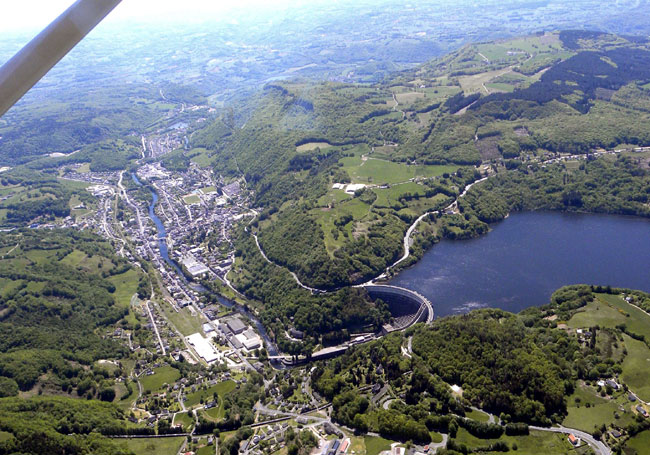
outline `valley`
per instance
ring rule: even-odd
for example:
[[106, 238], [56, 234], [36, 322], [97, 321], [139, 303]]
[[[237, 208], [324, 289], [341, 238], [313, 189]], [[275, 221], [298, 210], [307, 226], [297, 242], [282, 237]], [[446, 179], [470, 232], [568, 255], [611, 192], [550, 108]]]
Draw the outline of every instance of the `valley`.
[[[74, 153], [12, 154], [0, 177], [0, 325], [0, 453], [37, 453], [39, 437], [55, 448], [73, 443], [75, 453], [217, 453], [221, 454], [396, 453], [551, 453], [641, 454], [650, 428], [647, 371], [650, 299], [645, 266], [650, 194], [649, 114], [650, 46], [647, 40], [600, 33], [564, 31], [472, 44], [421, 65], [406, 67], [380, 80], [274, 80], [238, 104], [238, 114], [179, 86], [147, 90], [138, 121], [111, 138], [102, 130], [88, 143], [76, 137]], [[525, 279], [533, 255], [543, 284]], [[498, 238], [490, 254], [469, 247]], [[436, 288], [429, 282], [458, 280], [457, 288]], [[506, 285], [511, 274], [521, 294], [513, 297]], [[587, 261], [598, 262], [601, 268], [575, 273]], [[473, 255], [480, 259], [469, 272], [460, 269]], [[518, 266], [508, 249], [524, 251]], [[531, 219], [517, 234], [507, 227]]]

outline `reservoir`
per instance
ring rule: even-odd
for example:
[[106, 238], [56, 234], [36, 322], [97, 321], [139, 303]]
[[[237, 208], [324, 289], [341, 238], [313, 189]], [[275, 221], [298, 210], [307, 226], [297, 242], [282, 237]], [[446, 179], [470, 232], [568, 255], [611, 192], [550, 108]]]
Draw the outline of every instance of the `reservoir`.
[[492, 230], [486, 235], [476, 239], [460, 241], [443, 241], [433, 246], [415, 266], [403, 271], [389, 283], [417, 291], [431, 301], [436, 317], [465, 312], [478, 308], [495, 307], [516, 313], [528, 307], [548, 303], [552, 293], [561, 286], [581, 283], [638, 289], [650, 292], [650, 220], [641, 218], [588, 214], [574, 214], [547, 212], [514, 213], [505, 220], [492, 226]]

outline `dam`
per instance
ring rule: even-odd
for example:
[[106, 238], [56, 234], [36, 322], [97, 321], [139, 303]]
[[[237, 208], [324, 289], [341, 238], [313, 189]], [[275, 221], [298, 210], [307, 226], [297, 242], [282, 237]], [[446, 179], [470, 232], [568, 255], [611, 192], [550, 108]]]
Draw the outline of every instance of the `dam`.
[[434, 313], [432, 305], [428, 299], [415, 291], [392, 285], [380, 284], [366, 284], [359, 287], [364, 287], [372, 300], [380, 299], [387, 304], [392, 316], [391, 322], [384, 325], [380, 333], [356, 338], [342, 344], [321, 349], [313, 353], [309, 359], [303, 358], [299, 359], [280, 355], [268, 358], [276, 362], [275, 367], [279, 366], [277, 360], [285, 367], [293, 367], [313, 361], [324, 360], [341, 355], [353, 346], [378, 339], [389, 333], [404, 330], [413, 325], [420, 322], [428, 324], [434, 320]]

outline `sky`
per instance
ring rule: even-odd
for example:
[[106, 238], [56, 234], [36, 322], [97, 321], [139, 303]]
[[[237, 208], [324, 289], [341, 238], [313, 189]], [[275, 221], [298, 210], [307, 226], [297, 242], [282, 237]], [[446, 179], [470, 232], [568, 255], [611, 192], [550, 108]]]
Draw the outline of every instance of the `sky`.
[[[220, 17], [237, 9], [241, 10], [252, 9], [258, 12], [265, 8], [282, 8], [294, 3], [308, 3], [308, 0], [123, 0], [105, 21], [107, 24], [111, 23], [115, 24], [126, 20], [144, 20], [177, 19], [187, 17], [203, 19], [211, 17]], [[67, 8], [74, 3], [74, 0], [0, 0], [0, 31], [29, 31], [42, 29]]]

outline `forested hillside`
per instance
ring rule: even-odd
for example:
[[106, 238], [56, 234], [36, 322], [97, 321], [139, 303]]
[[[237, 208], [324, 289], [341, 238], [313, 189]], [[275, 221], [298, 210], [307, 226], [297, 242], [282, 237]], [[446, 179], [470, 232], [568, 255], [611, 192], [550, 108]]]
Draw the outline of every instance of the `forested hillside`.
[[[271, 83], [246, 105], [247, 119], [241, 126], [228, 114], [193, 137], [193, 142], [219, 157], [214, 170], [225, 175], [244, 175], [262, 212], [252, 227], [264, 252], [272, 261], [296, 273], [303, 283], [325, 290], [366, 281], [381, 274], [403, 254], [402, 238], [411, 224], [423, 213], [445, 210], [469, 184], [487, 175], [488, 181], [472, 188], [467, 198], [460, 199], [458, 209], [431, 220], [427, 240], [416, 234], [415, 254], [441, 237], [464, 238], [486, 233], [489, 223], [502, 219], [510, 210], [547, 209], [647, 215], [647, 152], [633, 152], [634, 147], [650, 144], [650, 52], [646, 41], [604, 34], [569, 31], [470, 45], [416, 69], [402, 72], [374, 86], [298, 80]], [[619, 155], [594, 155], [597, 150], [623, 148]], [[573, 156], [571, 164], [558, 159]], [[612, 179], [622, 186], [612, 190]]]
[[[118, 322], [122, 328], [135, 328], [136, 321], [130, 313], [129, 299], [138, 287], [138, 274], [125, 259], [118, 259], [109, 245], [93, 234], [71, 230], [57, 231], [18, 230], [0, 235], [0, 369], [1, 385], [0, 396], [15, 396], [20, 391], [52, 391], [90, 398], [100, 398], [111, 402], [115, 397], [113, 378], [94, 364], [98, 359], [121, 358], [127, 354], [121, 342], [110, 339]], [[121, 296], [128, 294], [127, 301]]]
[[111, 404], [57, 397], [37, 397], [27, 400], [15, 398], [0, 400], [0, 430], [3, 436], [0, 440], [0, 453], [5, 454], [21, 453], [33, 455], [63, 453], [106, 455], [129, 455], [134, 454], [117, 441], [108, 439], [100, 434], [105, 431], [111, 433], [116, 428], [125, 428], [127, 424], [124, 413]]
[[[378, 341], [351, 349], [342, 357], [318, 364], [312, 374], [312, 386], [322, 395], [333, 400], [332, 420], [362, 431], [373, 431], [392, 439], [428, 443], [436, 432], [447, 433], [450, 439], [446, 447], [453, 453], [506, 451], [522, 442], [511, 436], [529, 435], [528, 423], [544, 426], [555, 423], [574, 426], [604, 439], [608, 429], [616, 429], [627, 436], [619, 439], [609, 437], [608, 444], [619, 451], [629, 438], [648, 428], [648, 424], [633, 412], [634, 405], [627, 400], [626, 391], [640, 392], [644, 386], [634, 376], [638, 369], [635, 358], [649, 353], [645, 335], [650, 327], [650, 320], [645, 314], [641, 319], [617, 325], [616, 320], [624, 320], [637, 311], [628, 301], [646, 307], [650, 296], [641, 292], [581, 285], [563, 288], [554, 293], [549, 304], [528, 309], [517, 315], [494, 309], [472, 311], [468, 314], [439, 319], [429, 326], [415, 326], [403, 334], [394, 333]], [[588, 403], [616, 402], [618, 411], [613, 416]], [[492, 424], [481, 418], [477, 408], [494, 416]], [[623, 386], [605, 387], [605, 380], [614, 377]], [[641, 353], [631, 349], [635, 340], [642, 340]], [[587, 423], [579, 420], [581, 416], [591, 415]]]

